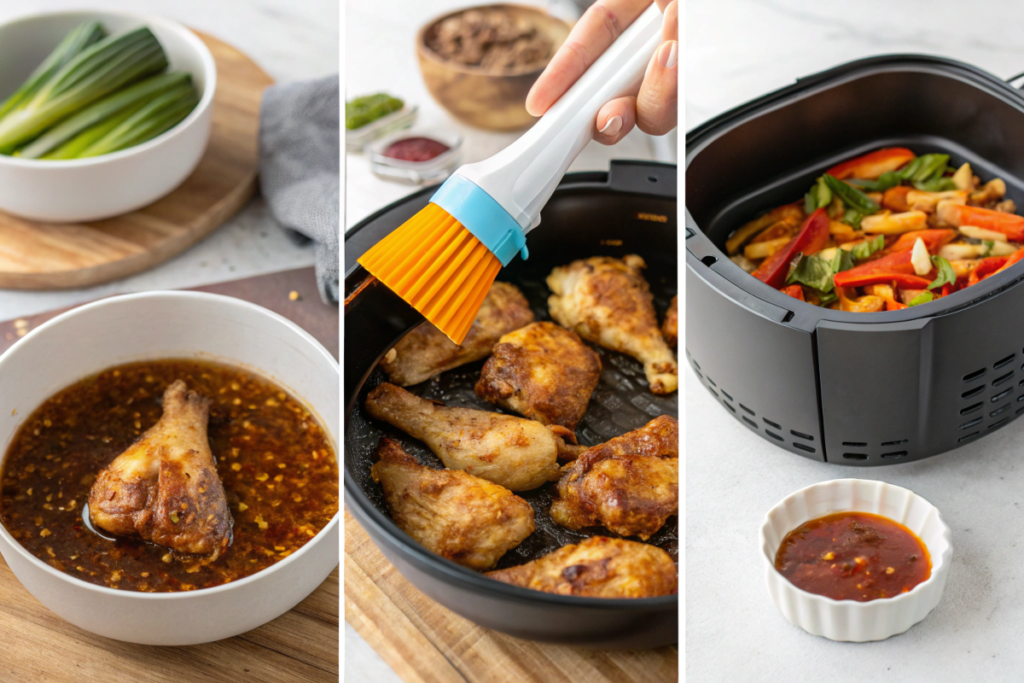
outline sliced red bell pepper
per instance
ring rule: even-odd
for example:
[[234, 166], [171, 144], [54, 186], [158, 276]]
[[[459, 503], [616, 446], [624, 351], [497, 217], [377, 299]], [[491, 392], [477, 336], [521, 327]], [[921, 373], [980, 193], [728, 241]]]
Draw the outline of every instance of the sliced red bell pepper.
[[1009, 256], [1003, 266], [998, 269], [995, 273], [1001, 272], [1005, 270], [1024, 259], [1024, 249], [1020, 249]]
[[999, 232], [1005, 235], [1012, 241], [1024, 241], [1024, 216], [987, 209], [979, 207], [940, 202], [941, 208], [938, 213], [939, 218], [958, 227], [966, 225]]
[[802, 286], [798, 284], [794, 284], [783, 288], [781, 292], [785, 294], [801, 301], [806, 301], [804, 295]]
[[915, 153], [908, 149], [899, 147], [881, 149], [836, 165], [826, 172], [839, 180], [854, 179], [876, 179], [885, 172], [897, 170], [915, 158]]
[[821, 250], [828, 241], [830, 220], [825, 209], [818, 209], [807, 218], [797, 235], [779, 250], [764, 260], [758, 268], [754, 271], [753, 276], [776, 289], [782, 289], [789, 272], [790, 263], [798, 253], [812, 254]]
[[885, 191], [881, 202], [883, 207], [899, 213], [909, 211], [911, 208], [907, 200], [907, 195], [913, 188], [906, 186], [898, 185]]
[[1008, 260], [1009, 257], [1002, 256], [986, 258], [980, 261], [976, 267], [972, 270], [968, 278], [968, 286], [972, 286], [1002, 269]]
[[895, 283], [898, 287], [907, 288], [926, 288], [932, 281], [916, 275], [911, 260], [912, 251], [908, 250], [903, 250], [863, 264], [854, 268], [839, 273], [834, 276], [834, 285], [844, 287], [859, 287], [871, 284]]
[[918, 238], [922, 239], [929, 253], [934, 255], [940, 248], [954, 239], [957, 235], [957, 231], [949, 229], [926, 229], [904, 233], [891, 245], [878, 254], [884, 256], [899, 252], [912, 250]]

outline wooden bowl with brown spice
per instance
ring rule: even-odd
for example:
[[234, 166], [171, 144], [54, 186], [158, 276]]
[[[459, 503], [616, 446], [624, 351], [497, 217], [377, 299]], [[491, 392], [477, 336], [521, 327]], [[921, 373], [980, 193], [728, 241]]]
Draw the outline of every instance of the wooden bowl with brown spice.
[[539, 8], [512, 4], [494, 4], [462, 9], [439, 17], [427, 23], [417, 34], [416, 47], [421, 72], [427, 88], [436, 101], [458, 120], [478, 128], [497, 131], [521, 130], [537, 120], [526, 112], [525, 101], [528, 92], [569, 32], [570, 25]]

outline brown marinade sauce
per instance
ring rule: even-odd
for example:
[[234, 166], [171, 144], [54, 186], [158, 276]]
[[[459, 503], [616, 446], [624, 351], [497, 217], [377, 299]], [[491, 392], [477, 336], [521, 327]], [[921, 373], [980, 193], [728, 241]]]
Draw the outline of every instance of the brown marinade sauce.
[[798, 588], [837, 600], [867, 601], [894, 597], [911, 589], [929, 578], [931, 570], [930, 556], [924, 543], [908, 528], [884, 516], [861, 512], [842, 512], [810, 520], [788, 534], [782, 542], [775, 561], [776, 569]]
[[[126, 590], [162, 592], [204, 589], [244, 578], [270, 566], [299, 549], [330, 522], [339, 509], [338, 468], [334, 451], [319, 423], [300, 402], [269, 381], [250, 372], [226, 365], [189, 360], [164, 360], [116, 366], [53, 395], [26, 420], [12, 442], [0, 476], [0, 522], [30, 553], [56, 568], [88, 582]], [[96, 475], [160, 418], [162, 391], [176, 379], [183, 379], [190, 388], [212, 399], [208, 434], [233, 520], [233, 540], [227, 551], [210, 564], [195, 556], [173, 556], [168, 549], [136, 539], [110, 540], [97, 534], [83, 520], [83, 510]]]

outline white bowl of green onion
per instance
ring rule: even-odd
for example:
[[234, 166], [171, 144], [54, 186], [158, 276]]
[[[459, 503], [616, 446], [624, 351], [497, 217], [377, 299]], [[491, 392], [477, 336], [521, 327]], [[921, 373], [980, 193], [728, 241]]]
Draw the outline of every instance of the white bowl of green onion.
[[154, 202], [178, 187], [198, 165], [209, 139], [217, 70], [212, 56], [201, 40], [184, 26], [162, 18], [121, 12], [75, 12], [32, 15], [0, 24], [0, 211], [34, 220], [52, 222], [94, 221], [124, 214]]

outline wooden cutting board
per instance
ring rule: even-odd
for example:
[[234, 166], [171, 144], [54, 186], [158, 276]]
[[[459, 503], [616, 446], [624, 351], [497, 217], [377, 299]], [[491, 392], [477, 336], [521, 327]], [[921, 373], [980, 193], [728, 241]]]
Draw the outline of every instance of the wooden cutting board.
[[210, 50], [216, 62], [218, 79], [209, 145], [196, 170], [171, 195], [132, 213], [99, 222], [71, 224], [51, 224], [25, 220], [0, 212], [0, 288], [42, 290], [90, 286], [129, 276], [161, 263], [203, 239], [238, 211], [257, 189], [259, 109], [263, 91], [273, 80], [244, 54], [217, 39], [197, 32]]
[[[69, 624], [45, 608], [23, 588], [1, 557], [0, 562], [0, 681], [15, 683], [42, 681], [88, 683], [127, 681], [134, 683], [178, 683], [182, 681], [221, 683], [254, 682], [277, 683], [290, 682], [337, 683], [339, 674], [339, 573], [337, 569], [305, 600], [289, 612], [262, 627], [230, 639], [204, 645], [165, 648], [124, 643], [94, 635]], [[265, 306], [302, 326], [338, 358], [339, 307], [321, 303], [312, 268], [285, 271], [196, 289], [233, 296]], [[0, 354], [25, 334], [61, 311], [55, 311], [0, 324]], [[294, 302], [288, 297], [293, 290], [300, 295]]]
[[674, 647], [645, 651], [600, 651], [526, 641], [478, 626], [446, 609], [419, 592], [387, 561], [355, 519], [345, 512], [345, 618], [406, 683], [676, 683], [678, 679], [678, 649]]

